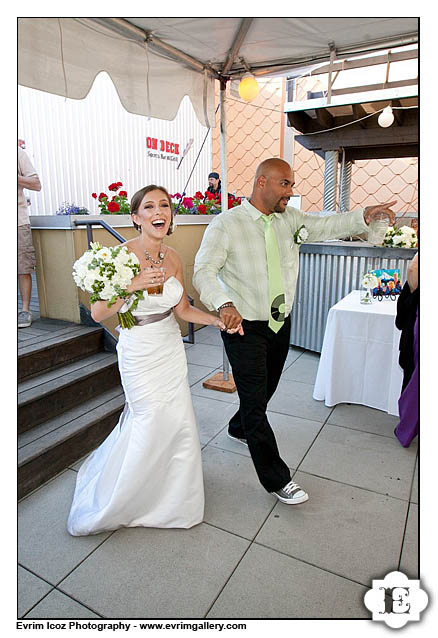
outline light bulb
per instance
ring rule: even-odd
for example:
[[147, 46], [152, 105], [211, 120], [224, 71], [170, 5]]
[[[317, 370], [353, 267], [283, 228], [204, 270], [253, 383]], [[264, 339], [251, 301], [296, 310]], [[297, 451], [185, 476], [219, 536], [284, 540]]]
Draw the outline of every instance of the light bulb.
[[240, 82], [238, 90], [241, 98], [246, 101], [252, 101], [259, 94], [260, 88], [254, 76], [250, 74], [245, 74]]
[[391, 106], [386, 106], [378, 118], [378, 123], [380, 127], [386, 128], [390, 126], [391, 126], [394, 121], [394, 115]]

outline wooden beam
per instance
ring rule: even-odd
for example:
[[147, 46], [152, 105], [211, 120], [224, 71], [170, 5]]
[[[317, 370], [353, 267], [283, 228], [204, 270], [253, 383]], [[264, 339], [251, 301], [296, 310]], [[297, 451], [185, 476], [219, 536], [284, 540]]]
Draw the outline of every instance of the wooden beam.
[[321, 130], [321, 128], [316, 120], [314, 120], [304, 112], [288, 112], [287, 114], [289, 126], [293, 127], [298, 130], [302, 132], [312, 132]]
[[[358, 104], [354, 104], [352, 105], [353, 115], [356, 120], [359, 120], [369, 115], [362, 106], [363, 105]], [[369, 118], [365, 119], [367, 120], [362, 120], [358, 122], [359, 126], [363, 129], [367, 127], [367, 122]]]
[[[338, 71], [355, 69], [384, 64], [388, 63], [388, 54], [366, 58], [363, 58], [355, 60], [347, 60], [335, 62], [332, 68], [333, 71]], [[418, 49], [414, 50], [390, 53], [389, 56], [389, 62], [394, 62], [414, 59], [418, 59]], [[329, 72], [330, 65], [328, 64], [313, 70], [312, 71], [312, 76], [316, 75], [325, 74]]]
[[318, 122], [321, 126], [322, 129], [326, 129], [334, 127], [334, 120], [333, 116], [329, 113], [327, 109], [322, 108], [315, 110], [316, 117]]
[[417, 157], [419, 156], [419, 148], [418, 144], [413, 144], [411, 145], [389, 146], [362, 148], [351, 148], [345, 151], [345, 161], [372, 159], [387, 159], [394, 158]]
[[[346, 95], [361, 92], [379, 90], [383, 88], [388, 89], [393, 88], [397, 88], [405, 86], [414, 86], [418, 84], [418, 78], [413, 78], [411, 79], [388, 82], [384, 86], [380, 83], [371, 85], [365, 85], [349, 87], [341, 89], [336, 89], [332, 90], [332, 96], [341, 95]], [[324, 97], [324, 92], [307, 92], [307, 99], [318, 99]]]
[[360, 148], [401, 146], [418, 145], [418, 126], [414, 124], [408, 126], [383, 128], [379, 127], [368, 129], [364, 129], [347, 127], [333, 131], [306, 136], [307, 135], [295, 136], [295, 139], [310, 150], [320, 150], [325, 151], [343, 148], [347, 151], [350, 148]]
[[[397, 126], [402, 126], [405, 119], [405, 112], [401, 109], [394, 108], [393, 111], [394, 116]], [[394, 107], [398, 107], [402, 106], [400, 100], [393, 100], [392, 102], [392, 106]]]

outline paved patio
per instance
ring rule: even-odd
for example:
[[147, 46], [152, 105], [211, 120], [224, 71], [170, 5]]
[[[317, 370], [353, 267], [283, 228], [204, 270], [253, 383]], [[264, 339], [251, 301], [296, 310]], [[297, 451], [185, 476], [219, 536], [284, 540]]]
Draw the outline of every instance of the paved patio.
[[201, 382], [219, 370], [222, 363], [222, 342], [216, 329], [206, 327], [196, 333], [196, 344], [186, 346], [192, 395], [202, 443], [206, 497], [205, 522], [189, 530], [124, 529], [89, 537], [72, 538], [66, 531], [66, 522], [80, 461], [22, 500], [18, 507], [19, 578], [18, 617], [30, 619], [273, 619], [348, 619], [371, 618], [362, 600], [373, 578], [383, 578], [388, 572], [399, 569], [410, 578], [418, 578], [418, 503], [417, 442], [404, 450], [392, 434], [398, 419], [380, 411], [346, 403], [331, 409], [311, 397], [320, 355], [292, 347], [277, 391], [269, 405], [269, 415], [283, 458], [289, 463], [294, 479], [309, 492], [309, 502], [293, 507], [281, 504], [259, 485], [247, 448], [226, 437], [227, 423], [236, 408], [238, 396], [204, 389]]

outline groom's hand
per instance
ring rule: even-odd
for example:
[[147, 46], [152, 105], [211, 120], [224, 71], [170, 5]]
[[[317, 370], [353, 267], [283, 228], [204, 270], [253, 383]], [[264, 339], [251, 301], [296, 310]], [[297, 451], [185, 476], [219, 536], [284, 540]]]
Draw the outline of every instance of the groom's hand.
[[243, 318], [234, 306], [229, 306], [220, 310], [220, 318], [225, 325], [227, 330], [233, 330], [238, 328], [241, 323]]
[[372, 220], [377, 213], [381, 213], [383, 212], [388, 214], [390, 218], [389, 225], [393, 226], [395, 222], [395, 213], [389, 208], [397, 202], [397, 200], [390, 202], [366, 207], [364, 210], [364, 221], [368, 226]]

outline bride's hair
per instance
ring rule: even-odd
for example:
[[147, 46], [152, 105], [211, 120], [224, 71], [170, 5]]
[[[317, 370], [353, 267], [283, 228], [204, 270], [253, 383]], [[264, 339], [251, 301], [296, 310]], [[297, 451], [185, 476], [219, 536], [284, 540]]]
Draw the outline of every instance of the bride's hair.
[[[172, 213], [172, 218], [170, 226], [167, 232], [167, 235], [171, 235], [174, 230], [174, 221], [173, 217], [172, 204], [170, 196], [166, 188], [152, 184], [147, 186], [146, 186], [139, 190], [132, 196], [130, 204], [130, 214], [137, 214], [140, 205], [145, 195], [149, 192], [155, 190], [159, 190], [163, 192], [167, 199], [169, 203]], [[135, 228], [141, 233], [141, 227], [132, 220]]]

